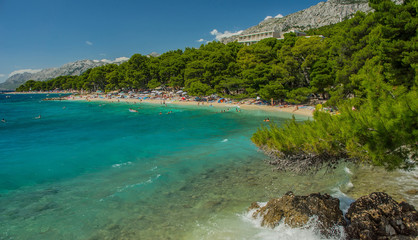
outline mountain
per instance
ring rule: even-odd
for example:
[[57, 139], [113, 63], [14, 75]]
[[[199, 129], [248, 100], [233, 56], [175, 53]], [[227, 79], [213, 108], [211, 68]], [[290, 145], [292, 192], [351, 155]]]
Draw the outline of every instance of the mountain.
[[63, 76], [72, 75], [74, 76], [79, 75], [91, 68], [97, 67], [112, 63], [119, 64], [129, 60], [128, 58], [123, 57], [115, 59], [113, 62], [105, 59], [101, 60], [82, 60], [65, 64], [60, 67], [44, 69], [38, 72], [34, 73], [24, 72], [15, 74], [9, 77], [5, 82], [0, 84], [0, 89], [15, 89], [22, 84], [29, 80], [44, 81], [55, 78], [59, 76]]
[[[268, 18], [256, 25], [243, 31], [241, 34], [226, 38], [220, 40], [224, 43], [231, 42], [237, 40], [240, 35], [245, 35], [253, 33], [263, 32], [275, 30], [283, 33], [292, 29], [297, 29], [303, 31], [314, 28], [317, 28], [328, 25], [335, 24], [353, 16], [357, 11], [366, 12], [366, 13], [372, 11], [368, 4], [368, 0], [327, 0], [329, 1], [317, 3], [318, 4], [304, 10], [282, 17]], [[398, 0], [392, 0], [398, 4], [404, 1]]]

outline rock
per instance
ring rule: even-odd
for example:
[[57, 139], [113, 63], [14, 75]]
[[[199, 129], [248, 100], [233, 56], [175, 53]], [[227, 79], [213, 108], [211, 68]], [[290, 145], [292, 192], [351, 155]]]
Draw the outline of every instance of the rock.
[[270, 200], [265, 206], [260, 208], [254, 212], [253, 217], [262, 217], [262, 226], [274, 227], [282, 221], [286, 224], [292, 227], [300, 227], [308, 223], [311, 217], [317, 216], [318, 220], [318, 226], [320, 229], [322, 234], [327, 235], [331, 233], [333, 227], [337, 225], [345, 227], [346, 223], [342, 212], [339, 208], [339, 199], [334, 198], [327, 194], [322, 195], [318, 193], [311, 194], [308, 196], [296, 196], [291, 192], [287, 192], [282, 198]]
[[255, 209], [256, 209], [260, 208], [259, 204], [257, 202], [253, 202], [248, 209], [248, 211]]
[[350, 238], [359, 239], [413, 239], [418, 236], [418, 216], [417, 212], [413, 206], [407, 203], [403, 202], [399, 204], [388, 195], [382, 192], [374, 192], [367, 196], [364, 196], [358, 199], [350, 205], [346, 217], [349, 221], [349, 224], [346, 228], [346, 233]]

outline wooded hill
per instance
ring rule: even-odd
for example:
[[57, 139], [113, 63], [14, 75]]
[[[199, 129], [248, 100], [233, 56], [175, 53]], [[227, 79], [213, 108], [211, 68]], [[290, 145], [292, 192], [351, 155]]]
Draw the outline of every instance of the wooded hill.
[[[273, 124], [268, 127], [262, 127], [253, 135], [252, 140], [275, 159], [271, 162], [284, 170], [305, 171], [311, 168], [318, 168], [324, 164], [333, 165], [344, 159], [361, 163], [383, 166], [389, 170], [400, 168], [410, 169], [416, 166], [418, 149], [418, 122], [417, 65], [418, 61], [417, 46], [417, 13], [418, 1], [407, 1], [402, 5], [398, 6], [388, 1], [371, 0], [370, 4], [376, 11], [367, 15], [359, 14], [354, 18], [337, 25], [314, 31], [327, 36], [327, 46], [322, 55], [313, 65], [311, 73], [311, 90], [315, 87], [331, 95], [329, 105], [337, 106], [340, 114], [332, 115], [319, 110], [314, 113], [314, 121], [299, 123], [293, 119], [280, 128]], [[322, 88], [312, 82], [322, 83]], [[323, 67], [318, 69], [317, 64]]]

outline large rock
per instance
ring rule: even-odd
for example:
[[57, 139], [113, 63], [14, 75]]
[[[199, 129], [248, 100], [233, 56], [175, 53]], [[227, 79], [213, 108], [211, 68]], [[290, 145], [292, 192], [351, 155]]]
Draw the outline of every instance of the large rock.
[[308, 223], [308, 222], [312, 217], [316, 216], [318, 220], [317, 226], [321, 229], [322, 234], [328, 235], [336, 225], [344, 226], [347, 224], [339, 207], [339, 199], [334, 198], [327, 194], [322, 195], [318, 193], [312, 194], [308, 196], [296, 196], [291, 192], [287, 192], [282, 198], [270, 200], [264, 207], [259, 208], [257, 204], [253, 204], [250, 208], [254, 208], [258, 209], [254, 212], [253, 217], [262, 217], [262, 226], [274, 227], [282, 221], [286, 224], [292, 227], [300, 227]]
[[350, 238], [359, 239], [415, 239], [418, 235], [418, 214], [414, 207], [404, 202], [398, 203], [385, 193], [379, 192], [374, 192], [367, 196], [363, 196], [351, 204], [346, 216], [347, 219], [351, 222], [346, 228], [346, 232]]

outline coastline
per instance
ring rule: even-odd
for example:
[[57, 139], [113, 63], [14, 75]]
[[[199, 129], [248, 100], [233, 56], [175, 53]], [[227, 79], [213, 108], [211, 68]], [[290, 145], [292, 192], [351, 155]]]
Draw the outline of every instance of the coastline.
[[81, 96], [73, 97], [71, 96], [66, 98], [67, 100], [74, 101], [83, 101], [104, 102], [113, 103], [124, 102], [133, 104], [140, 103], [161, 104], [165, 104], [169, 105], [171, 104], [178, 105], [211, 106], [218, 108], [225, 108], [249, 110], [258, 110], [268, 112], [282, 112], [305, 116], [309, 117], [313, 117], [313, 113], [314, 111], [313, 107], [305, 106], [301, 105], [295, 106], [277, 106], [261, 105], [253, 104], [231, 103], [218, 103], [217, 101], [209, 102], [202, 102], [191, 100], [182, 101], [178, 99], [149, 99], [125, 98], [121, 99], [117, 98], [101, 98], [94, 95], [85, 95]]

